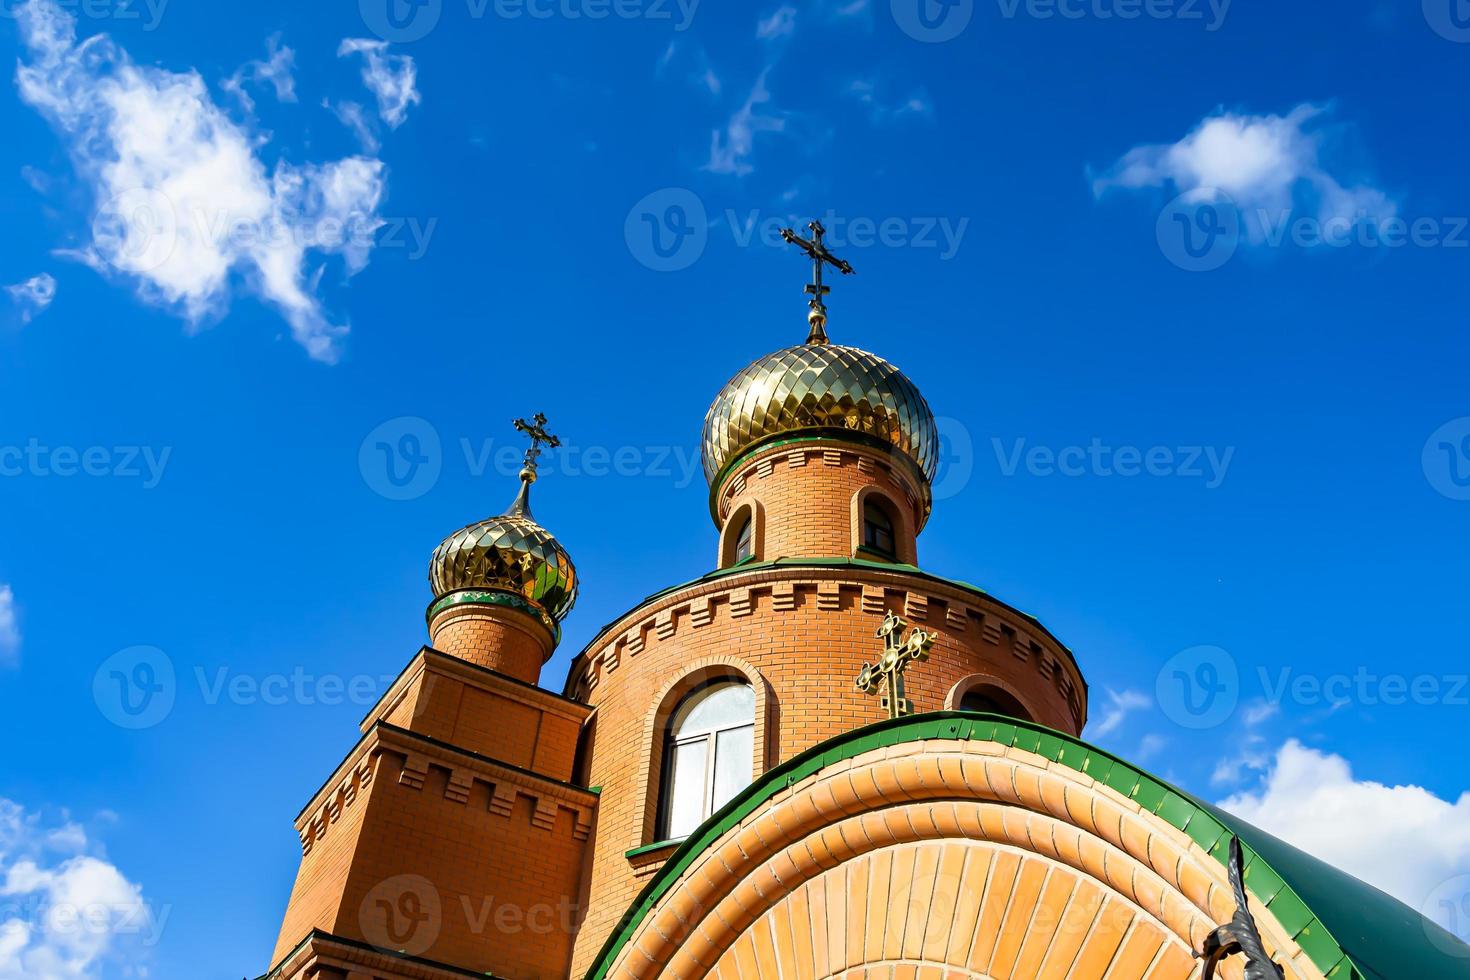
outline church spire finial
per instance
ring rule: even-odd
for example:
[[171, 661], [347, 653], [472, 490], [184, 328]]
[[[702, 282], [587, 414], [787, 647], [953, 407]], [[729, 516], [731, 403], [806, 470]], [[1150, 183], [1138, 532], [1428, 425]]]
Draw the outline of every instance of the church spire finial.
[[514, 419], [513, 424], [517, 430], [530, 438], [532, 444], [526, 451], [520, 476], [521, 486], [516, 498], [505, 516], [530, 518], [529, 491], [530, 486], [537, 478], [537, 460], [542, 452], [541, 446], [544, 442], [550, 449], [561, 446], [560, 439], [546, 430], [547, 418], [544, 414], [537, 412], [529, 423], [524, 419]]
[[829, 264], [845, 275], [851, 275], [854, 271], [850, 264], [832, 254], [826, 247], [822, 240], [826, 230], [820, 221], [814, 220], [807, 225], [814, 236], [809, 240], [798, 235], [790, 228], [782, 229], [781, 234], [786, 242], [796, 245], [811, 258], [813, 265], [813, 282], [805, 286], [805, 292], [812, 297], [809, 303], [810, 311], [808, 315], [810, 330], [806, 343], [810, 345], [828, 344], [828, 339], [825, 328], [827, 313], [824, 297], [831, 289], [823, 283], [824, 265]]

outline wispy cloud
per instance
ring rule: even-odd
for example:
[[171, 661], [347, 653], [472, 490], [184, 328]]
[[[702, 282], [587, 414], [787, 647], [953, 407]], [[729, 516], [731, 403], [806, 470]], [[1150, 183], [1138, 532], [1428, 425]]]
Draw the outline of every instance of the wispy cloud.
[[223, 89], [237, 97], [247, 112], [253, 112], [255, 105], [254, 100], [246, 90], [246, 84], [257, 85], [269, 85], [273, 90], [277, 99], [282, 102], [296, 102], [296, 96], [294, 79], [295, 53], [291, 48], [281, 45], [281, 36], [277, 34], [267, 39], [267, 57], [263, 60], [253, 60], [245, 63], [229, 78], [220, 84]]
[[795, 7], [790, 5], [783, 5], [767, 16], [758, 21], [756, 36], [759, 40], [766, 41], [773, 41], [791, 36], [794, 32], [797, 12]]
[[14, 664], [19, 656], [22, 640], [14, 592], [9, 584], [0, 585], [0, 664]]
[[760, 110], [771, 101], [771, 94], [767, 86], [769, 67], [761, 72], [745, 102], [732, 116], [723, 131], [717, 129], [712, 133], [710, 155], [705, 169], [714, 173], [743, 176], [753, 172], [754, 166], [750, 161], [757, 133], [783, 132], [787, 123], [783, 115], [777, 114], [765, 114]]
[[696, 43], [682, 43], [676, 38], [670, 42], [658, 64], [656, 73], [659, 78], [671, 73], [673, 64], [679, 63], [688, 65], [686, 76], [690, 83], [714, 96], [720, 95], [723, 89], [723, 81], [714, 68], [703, 46]]
[[1443, 895], [1444, 903], [1428, 900], [1459, 876], [1470, 874], [1470, 791], [1451, 802], [1422, 787], [1355, 779], [1350, 763], [1340, 755], [1323, 753], [1290, 739], [1275, 754], [1262, 787], [1253, 792], [1241, 793], [1220, 802], [1222, 808], [1391, 894], [1428, 915], [1444, 915], [1447, 909], [1466, 908], [1453, 900], [1470, 901], [1470, 889], [1458, 895]]
[[327, 163], [296, 166], [281, 160], [269, 174], [257, 154], [263, 139], [236, 124], [213, 102], [199, 74], [138, 65], [105, 34], [77, 43], [75, 18], [51, 0], [30, 0], [15, 10], [26, 52], [16, 78], [22, 100], [43, 114], [66, 141], [78, 173], [90, 184], [96, 202], [90, 243], [67, 251], [93, 268], [132, 281], [143, 300], [179, 313], [196, 326], [228, 309], [234, 274], [284, 315], [296, 340], [316, 359], [334, 361], [347, 327], [329, 321], [315, 292], [324, 268], [313, 256], [341, 255], [350, 274], [366, 264], [380, 220], [376, 212], [386, 188], [382, 162], [359, 156]]
[[55, 298], [57, 283], [53, 276], [43, 272], [22, 282], [3, 287], [21, 323], [27, 324], [47, 309]]
[[374, 155], [379, 151], [380, 143], [373, 125], [362, 105], [354, 100], [335, 104], [328, 102], [323, 103], [355, 136], [366, 153]]
[[926, 91], [921, 87], [915, 89], [905, 97], [894, 99], [885, 95], [886, 85], [872, 79], [855, 79], [848, 85], [847, 94], [868, 108], [871, 121], [876, 125], [884, 125], [908, 119], [932, 120], [934, 115], [933, 105]]
[[1106, 692], [1108, 702], [1101, 717], [1094, 725], [1089, 726], [1089, 736], [1094, 737], [1103, 737], [1118, 729], [1129, 715], [1135, 712], [1149, 708], [1152, 704], [1152, 699], [1142, 692], [1132, 690], [1116, 691], [1109, 688]]
[[1205, 200], [1225, 195], [1242, 211], [1252, 241], [1263, 240], [1267, 223], [1261, 216], [1283, 215], [1298, 207], [1313, 211], [1320, 222], [1382, 223], [1396, 214], [1396, 205], [1379, 187], [1343, 176], [1326, 158], [1328, 142], [1324, 124], [1331, 108], [1303, 103], [1285, 115], [1246, 115], [1222, 112], [1206, 118], [1177, 143], [1137, 146], [1091, 180], [1095, 197], [1111, 191], [1168, 187], [1192, 199]]
[[359, 53], [364, 57], [362, 76], [363, 83], [376, 98], [380, 117], [391, 128], [397, 129], [405, 120], [410, 106], [421, 102], [421, 96], [416, 87], [416, 66], [411, 55], [388, 54], [388, 42], [357, 38], [342, 40], [337, 51], [340, 58]]

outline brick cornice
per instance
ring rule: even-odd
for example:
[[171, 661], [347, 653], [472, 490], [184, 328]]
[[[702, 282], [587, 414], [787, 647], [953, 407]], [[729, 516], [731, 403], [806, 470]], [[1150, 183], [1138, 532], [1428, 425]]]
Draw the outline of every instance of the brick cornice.
[[347, 808], [356, 804], [368, 786], [379, 776], [380, 762], [386, 752], [402, 757], [403, 766], [397, 777], [399, 784], [411, 789], [423, 789], [431, 765], [449, 771], [444, 797], [453, 804], [466, 804], [475, 781], [493, 784], [490, 811], [497, 816], [510, 817], [518, 796], [529, 796], [536, 802], [531, 824], [546, 831], [553, 827], [558, 807], [570, 810], [574, 816], [574, 838], [585, 841], [590, 833], [598, 801], [597, 793], [380, 721], [372, 726], [294, 821], [305, 854], [326, 835]]
[[387, 715], [409, 691], [417, 680], [428, 670], [447, 675], [472, 687], [497, 693], [574, 722], [580, 726], [591, 715], [592, 707], [499, 672], [425, 646], [414, 657], [360, 723], [360, 730], [365, 732], [376, 722]]
[[795, 589], [813, 592], [817, 610], [838, 610], [844, 589], [868, 612], [882, 613], [889, 591], [902, 595], [905, 616], [919, 622], [933, 621], [942, 629], [959, 634], [974, 629], [989, 644], [1009, 643], [1018, 659], [1030, 662], [1064, 692], [1079, 731], [1086, 725], [1087, 684], [1070, 651], [1037, 621], [989, 595], [916, 570], [838, 562], [828, 565], [805, 561], [799, 564], [779, 564], [723, 574], [654, 596], [604, 628], [571, 663], [564, 692], [585, 694], [596, 686], [604, 669], [615, 670], [623, 657], [641, 653], [650, 634], [666, 641], [683, 629], [699, 629], [713, 622], [718, 607], [724, 606], [724, 615], [741, 618], [752, 614], [757, 597], [768, 597], [769, 611], [778, 614], [795, 609]]

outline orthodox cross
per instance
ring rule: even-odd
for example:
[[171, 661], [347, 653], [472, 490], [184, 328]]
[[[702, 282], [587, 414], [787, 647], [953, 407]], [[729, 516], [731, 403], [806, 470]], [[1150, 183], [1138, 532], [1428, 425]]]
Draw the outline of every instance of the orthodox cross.
[[552, 449], [561, 446], [560, 439], [546, 430], [547, 417], [538, 411], [529, 423], [524, 419], [516, 419], [513, 423], [516, 429], [529, 437], [532, 444], [525, 454], [524, 465], [534, 479], [537, 460], [542, 451], [540, 444], [544, 443]]
[[930, 648], [936, 637], [936, 633], [916, 628], [903, 635], [910, 625], [890, 611], [876, 634], [885, 640], [885, 652], [876, 664], [864, 664], [855, 685], [866, 694], [874, 694], [886, 682], [886, 689], [882, 696], [881, 705], [891, 718], [900, 718], [913, 713], [913, 704], [905, 697], [904, 674], [910, 663], [927, 661]]
[[827, 229], [818, 221], [814, 220], [807, 225], [813, 236], [810, 240], [799, 236], [790, 228], [780, 230], [782, 237], [788, 243], [796, 245], [811, 258], [813, 265], [813, 282], [805, 287], [805, 292], [812, 297], [809, 302], [810, 312], [808, 318], [811, 327], [807, 344], [824, 344], [828, 342], [825, 327], [827, 311], [823, 297], [831, 291], [823, 282], [824, 265], [830, 264], [844, 275], [851, 275], [854, 271], [848, 262], [833, 255], [822, 241]]

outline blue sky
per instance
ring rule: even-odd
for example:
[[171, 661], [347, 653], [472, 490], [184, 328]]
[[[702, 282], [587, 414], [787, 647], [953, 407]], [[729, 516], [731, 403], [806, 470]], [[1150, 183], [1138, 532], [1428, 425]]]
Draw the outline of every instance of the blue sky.
[[[569, 447], [546, 458], [535, 510], [578, 561], [584, 591], [542, 682], [559, 691], [569, 660], [600, 627], [649, 593], [708, 571], [716, 549], [696, 453], [703, 411], [724, 380], [755, 356], [804, 338], [803, 262], [771, 239], [779, 226], [821, 216], [858, 274], [835, 284], [832, 337], [891, 357], [918, 383], [942, 421], [947, 453], [919, 560], [1036, 614], [1075, 651], [1093, 688], [1090, 737], [1356, 872], [1470, 935], [1470, 821], [1463, 545], [1470, 531], [1470, 413], [1463, 283], [1470, 252], [1466, 78], [1470, 27], [1444, 2], [1257, 3], [847, 0], [791, 7], [633, 0], [444, 0], [416, 8], [362, 4], [69, 3], [6, 0], [0, 42], [16, 70], [0, 100], [0, 183], [6, 230], [0, 252], [0, 737], [17, 746], [0, 776], [0, 976], [234, 977], [264, 971], [300, 853], [290, 819], [346, 751], [369, 704], [424, 640], [425, 563], [441, 536], [510, 502], [520, 450], [509, 420], [542, 409]], [[388, 477], [380, 441], [427, 460], [402, 488]], [[114, 674], [164, 692], [133, 715]], [[102, 908], [99, 928], [70, 928], [54, 911]]]

